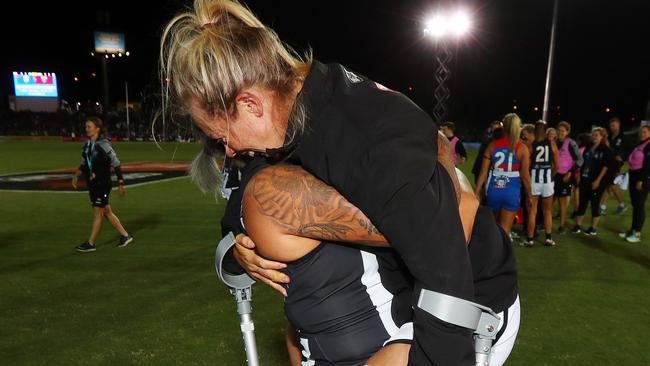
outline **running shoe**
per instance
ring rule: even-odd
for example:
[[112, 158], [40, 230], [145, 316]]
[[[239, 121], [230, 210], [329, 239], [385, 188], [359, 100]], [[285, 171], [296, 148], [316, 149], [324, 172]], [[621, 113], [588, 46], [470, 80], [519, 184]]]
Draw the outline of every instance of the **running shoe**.
[[96, 251], [96, 246], [87, 242], [84, 243], [76, 247], [75, 249], [80, 252], [91, 252]]
[[597, 230], [592, 227], [589, 228], [583, 232], [585, 235], [592, 236], [596, 236], [597, 234]]
[[124, 236], [121, 236], [119, 241], [117, 245], [117, 247], [124, 247], [126, 246], [134, 240], [134, 239], [132, 236], [128, 235]]
[[532, 240], [524, 240], [520, 241], [520, 246], [525, 247], [533, 247], [534, 243], [534, 241]]

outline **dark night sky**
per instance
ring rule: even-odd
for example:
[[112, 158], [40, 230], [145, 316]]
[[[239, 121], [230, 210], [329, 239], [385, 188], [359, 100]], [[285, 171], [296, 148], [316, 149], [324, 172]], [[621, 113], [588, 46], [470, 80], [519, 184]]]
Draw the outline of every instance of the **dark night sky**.
[[[3, 4], [1, 28], [3, 50], [0, 60], [0, 107], [6, 108], [6, 96], [13, 93], [11, 71], [41, 71], [58, 73], [60, 95], [72, 102], [82, 94], [88, 99], [96, 99], [99, 93], [99, 62], [90, 56], [93, 45], [92, 31], [97, 28], [126, 32], [126, 45], [133, 55], [128, 59], [110, 63], [109, 73], [112, 84], [112, 100], [119, 100], [124, 78], [128, 79], [133, 94], [140, 93], [150, 100], [155, 100], [157, 56], [160, 33], [165, 22], [191, 2], [164, 0], [139, 8], [136, 1], [91, 1], [69, 6], [64, 2], [30, 3], [28, 7]], [[650, 93], [650, 2], [643, 0], [560, 0], [556, 54], [550, 105], [560, 107], [560, 115], [551, 115], [551, 122], [566, 119], [578, 125], [604, 124], [611, 115], [620, 115], [630, 128], [644, 118]], [[276, 30], [281, 38], [300, 51], [311, 45], [317, 59], [327, 62], [339, 62], [387, 86], [405, 93], [427, 111], [432, 108], [434, 55], [432, 44], [422, 35], [423, 18], [440, 2], [432, 1], [367, 1], [284, 1], [258, 0], [246, 2], [262, 20]], [[517, 100], [518, 112], [526, 121], [541, 119], [541, 112], [533, 112], [534, 106], [542, 107], [553, 2], [549, 0], [487, 0], [459, 2], [475, 14], [475, 26], [471, 37], [458, 44], [453, 70], [451, 118], [463, 128], [480, 127], [512, 110], [513, 100]], [[98, 26], [97, 8], [110, 12], [111, 26]], [[73, 83], [72, 76], [80, 76], [81, 83]], [[92, 79], [90, 72], [98, 72], [98, 78]], [[605, 113], [605, 107], [612, 108], [612, 113]]]

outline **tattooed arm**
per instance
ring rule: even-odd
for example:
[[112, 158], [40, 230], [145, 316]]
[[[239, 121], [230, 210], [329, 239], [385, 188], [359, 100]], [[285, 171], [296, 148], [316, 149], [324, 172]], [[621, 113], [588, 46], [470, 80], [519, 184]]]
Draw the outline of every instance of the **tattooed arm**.
[[363, 213], [349, 202], [335, 190], [305, 171], [301, 167], [288, 165], [276, 165], [264, 169], [256, 174], [247, 185], [243, 198], [244, 222], [250, 236], [256, 244], [258, 250], [263, 257], [274, 260], [284, 261], [297, 259], [313, 249], [322, 240], [354, 243], [359, 244], [388, 246], [386, 240], [383, 236]]
[[[247, 199], [252, 200], [257, 214], [265, 217], [257, 220], [271, 221], [284, 229], [284, 234], [317, 239], [371, 245], [387, 245], [386, 240], [367, 217], [356, 207], [349, 202], [333, 188], [319, 180], [298, 166], [286, 165], [278, 165], [261, 170], [248, 185], [244, 197], [244, 209], [247, 209]], [[461, 200], [461, 189], [457, 175], [450, 157], [450, 146], [447, 139], [439, 132], [438, 139], [439, 146], [438, 160], [446, 169], [453, 183], [459, 204]]]

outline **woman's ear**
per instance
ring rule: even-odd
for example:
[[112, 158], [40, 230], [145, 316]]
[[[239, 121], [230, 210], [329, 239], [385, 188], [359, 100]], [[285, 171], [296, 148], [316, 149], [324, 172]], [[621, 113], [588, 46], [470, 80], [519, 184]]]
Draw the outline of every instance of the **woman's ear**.
[[236, 96], [235, 100], [237, 105], [240, 112], [246, 112], [252, 114], [256, 117], [262, 117], [264, 110], [262, 100], [260, 96], [255, 93], [251, 92], [242, 92]]

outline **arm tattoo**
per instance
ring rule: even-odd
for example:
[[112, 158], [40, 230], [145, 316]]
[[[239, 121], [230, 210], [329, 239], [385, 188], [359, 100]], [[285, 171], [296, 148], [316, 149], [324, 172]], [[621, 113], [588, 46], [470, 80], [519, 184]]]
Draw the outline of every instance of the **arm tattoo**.
[[357, 220], [358, 224], [362, 227], [367, 231], [368, 235], [380, 235], [379, 231], [378, 230], [372, 223], [369, 219], [365, 219], [358, 218]]
[[263, 170], [256, 174], [246, 190], [246, 195], [251, 195], [255, 202], [259, 213], [269, 218], [286, 230], [289, 234], [321, 240], [342, 241], [371, 244], [385, 242], [384, 237], [363, 213], [349, 202], [335, 190], [297, 166], [283, 165], [277, 165]]

